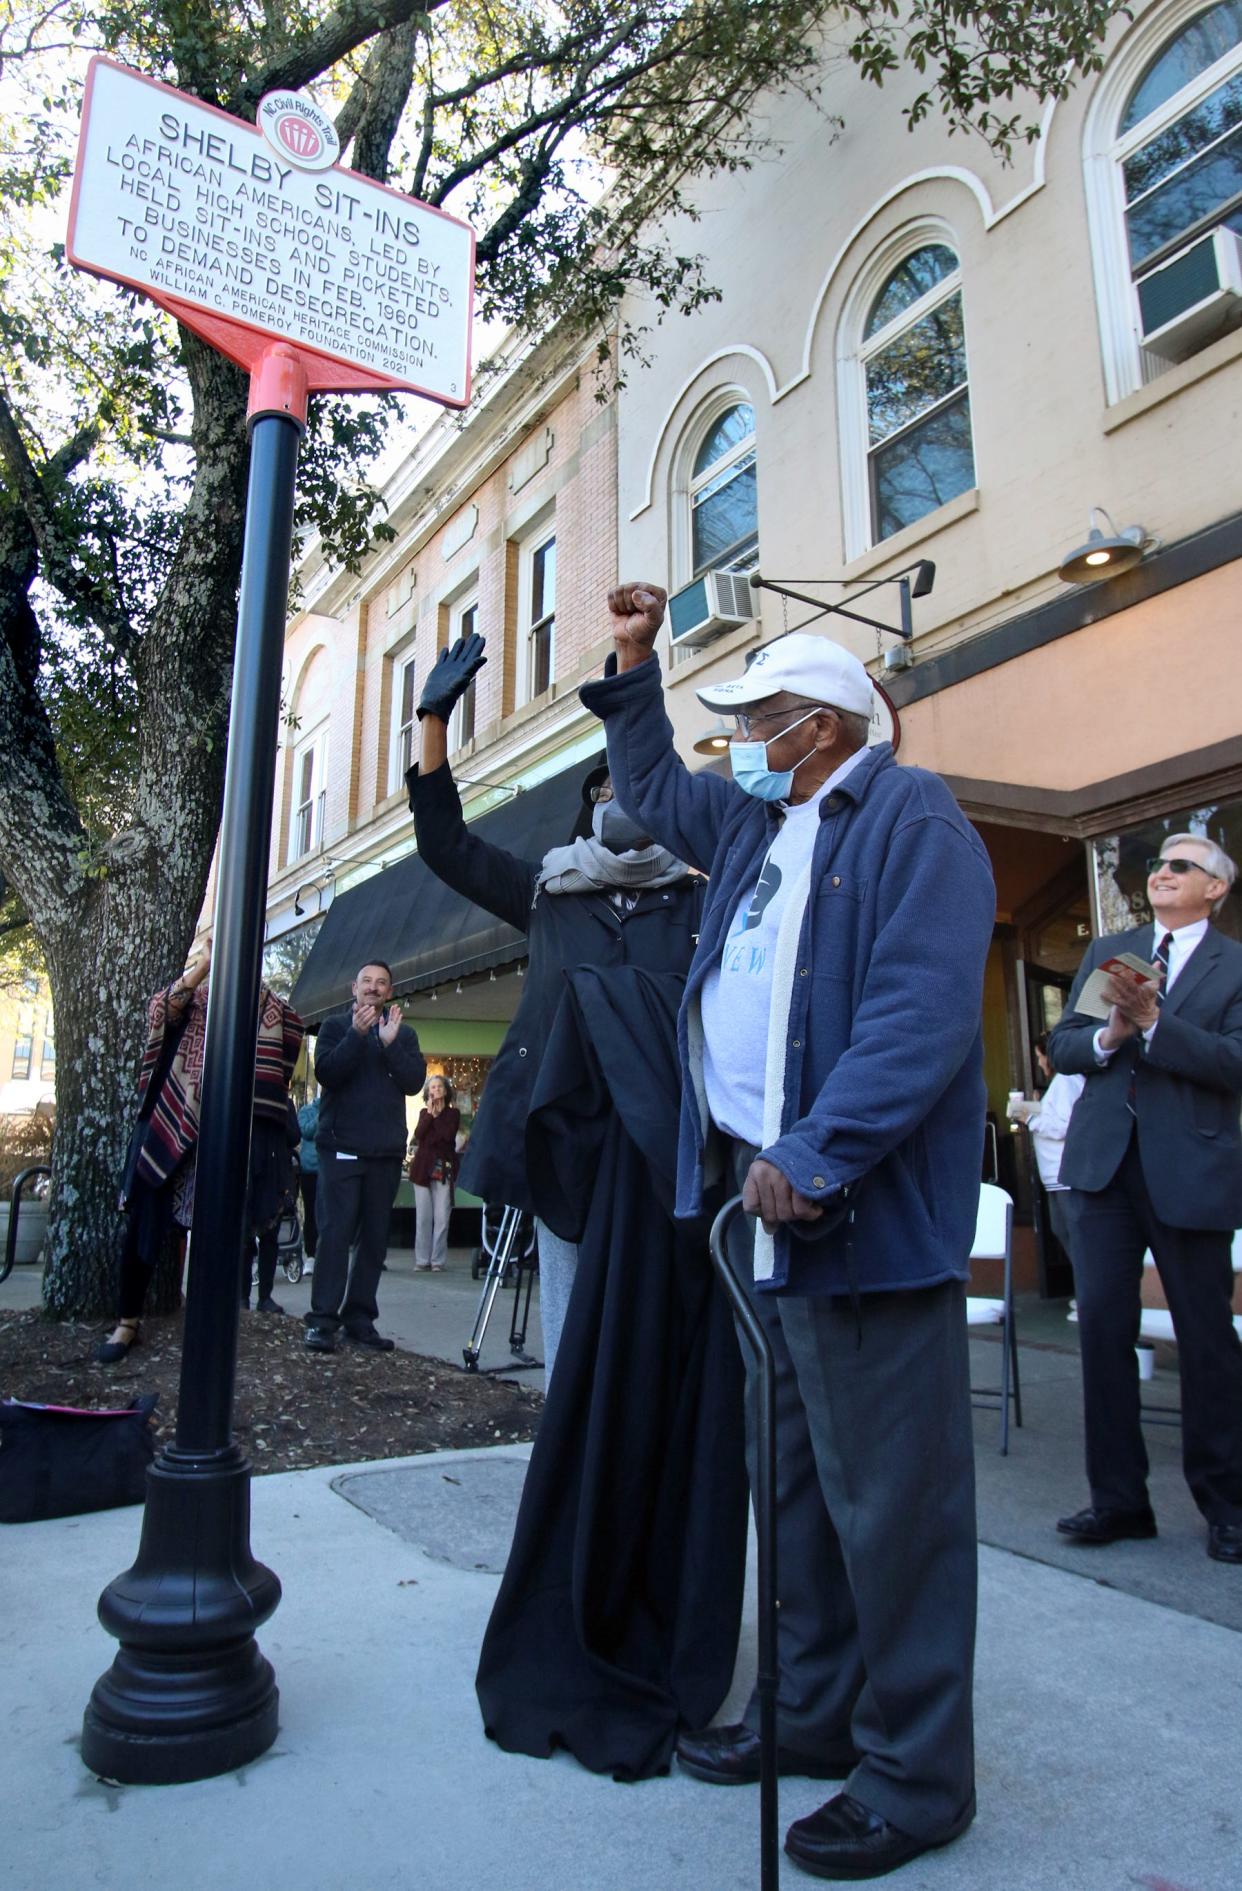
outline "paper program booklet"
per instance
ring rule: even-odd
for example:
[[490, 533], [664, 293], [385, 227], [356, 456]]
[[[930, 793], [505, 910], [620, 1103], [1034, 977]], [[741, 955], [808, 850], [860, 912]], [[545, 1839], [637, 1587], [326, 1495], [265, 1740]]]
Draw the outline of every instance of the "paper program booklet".
[[1075, 1010], [1079, 1013], [1104, 1021], [1108, 1019], [1111, 1007], [1103, 991], [1106, 982], [1112, 979], [1123, 985], [1130, 985], [1137, 991], [1148, 985], [1159, 986], [1161, 969], [1130, 953], [1123, 953], [1104, 960], [1090, 975], [1076, 1001]]

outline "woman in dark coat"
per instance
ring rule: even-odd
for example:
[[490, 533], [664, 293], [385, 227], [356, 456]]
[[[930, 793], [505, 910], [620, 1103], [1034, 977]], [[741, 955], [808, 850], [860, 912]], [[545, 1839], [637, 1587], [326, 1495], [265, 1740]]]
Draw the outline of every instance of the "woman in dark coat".
[[[482, 840], [466, 824], [447, 760], [447, 723], [453, 707], [485, 660], [483, 638], [471, 635], [441, 653], [427, 680], [417, 713], [421, 724], [421, 763], [407, 776], [420, 856], [441, 881], [529, 937], [529, 961], [522, 999], [490, 1074], [460, 1175], [462, 1186], [489, 1203], [534, 1210], [526, 1169], [525, 1131], [534, 1081], [569, 971], [584, 965], [599, 967], [634, 965], [653, 972], [686, 973], [693, 953], [702, 885], [671, 853], [651, 843], [613, 802], [606, 767], [595, 770], [584, 785], [584, 818], [571, 844], [551, 849], [541, 862], [523, 860]], [[549, 1379], [573, 1279], [577, 1248], [539, 1223], [541, 1321]]]
[[416, 1207], [415, 1271], [443, 1271], [453, 1199], [453, 1188], [458, 1164], [457, 1141], [461, 1115], [453, 1103], [453, 1088], [446, 1077], [438, 1073], [429, 1076], [423, 1090], [423, 1106], [411, 1141], [408, 1173], [414, 1188]]

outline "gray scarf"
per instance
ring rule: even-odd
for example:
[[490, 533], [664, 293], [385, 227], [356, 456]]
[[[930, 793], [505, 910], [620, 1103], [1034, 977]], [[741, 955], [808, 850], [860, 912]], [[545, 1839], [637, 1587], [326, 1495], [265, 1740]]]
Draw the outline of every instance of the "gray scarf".
[[635, 890], [666, 885], [685, 877], [690, 870], [668, 850], [655, 844], [618, 855], [611, 852], [592, 836], [579, 837], [571, 844], [550, 849], [544, 856], [538, 876], [536, 898], [540, 890], [556, 894], [625, 889]]

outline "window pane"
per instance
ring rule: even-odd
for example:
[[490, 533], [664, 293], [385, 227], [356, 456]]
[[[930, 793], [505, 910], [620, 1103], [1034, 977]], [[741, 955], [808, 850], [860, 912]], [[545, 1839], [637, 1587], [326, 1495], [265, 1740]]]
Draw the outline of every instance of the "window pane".
[[1126, 216], [1131, 259], [1135, 266], [1202, 221], [1209, 219], [1220, 207], [1242, 196], [1242, 126], [1221, 145], [1180, 171]]
[[974, 472], [968, 400], [965, 395], [873, 454], [871, 459], [876, 539], [885, 539], [974, 485]]
[[475, 731], [476, 686], [477, 678], [472, 678], [458, 706], [460, 711], [459, 746], [473, 740]]
[[556, 539], [552, 539], [536, 550], [533, 556], [532, 585], [532, 623], [536, 623], [555, 609], [556, 552]]
[[532, 661], [531, 694], [536, 697], [550, 686], [551, 679], [552, 625], [550, 620], [532, 635]]
[[1123, 167], [1127, 202], [1132, 203], [1242, 121], [1242, 74], [1218, 88], [1196, 107], [1141, 147], [1126, 160]]
[[416, 663], [411, 661], [402, 666], [401, 712], [400, 720], [402, 727], [413, 719], [416, 672]]
[[757, 471], [755, 459], [752, 453], [734, 467], [728, 469], [695, 496], [692, 506], [692, 557], [695, 571], [717, 567], [728, 553], [742, 541], [753, 538], [757, 528]]
[[957, 269], [957, 257], [944, 245], [929, 245], [908, 256], [891, 274], [873, 305], [865, 331], [865, 339], [872, 336]]
[[696, 478], [743, 444], [754, 432], [754, 416], [752, 407], [745, 403], [739, 403], [729, 408], [716, 420], [701, 444], [693, 464], [692, 477]]
[[301, 803], [310, 800], [313, 784], [314, 762], [314, 749], [309, 749], [303, 753], [300, 760], [299, 773], [299, 793], [298, 798]]
[[477, 604], [471, 604], [462, 611], [459, 619], [457, 633], [459, 637], [465, 639], [475, 634], [477, 630], [478, 610]]
[[967, 376], [961, 295], [956, 293], [878, 351], [866, 364], [869, 440], [874, 445], [918, 417], [924, 410], [965, 384]]
[[1131, 130], [1200, 74], [1242, 42], [1242, 0], [1228, 0], [1202, 13], [1155, 57], [1130, 97], [1120, 125], [1121, 133]]

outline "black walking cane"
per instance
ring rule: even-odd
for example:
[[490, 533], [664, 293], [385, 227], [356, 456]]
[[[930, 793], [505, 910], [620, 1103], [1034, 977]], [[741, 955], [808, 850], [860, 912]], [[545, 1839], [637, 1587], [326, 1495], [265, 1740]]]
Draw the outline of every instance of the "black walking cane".
[[758, 1547], [758, 1675], [760, 1762], [760, 1891], [779, 1891], [777, 1742], [776, 1710], [778, 1681], [776, 1599], [777, 1566], [775, 1492], [776, 1461], [774, 1360], [769, 1340], [726, 1254], [725, 1237], [730, 1224], [742, 1207], [740, 1193], [727, 1201], [716, 1217], [709, 1236], [713, 1265], [728, 1297], [746, 1345], [757, 1362], [759, 1382], [756, 1485], [753, 1493]]

